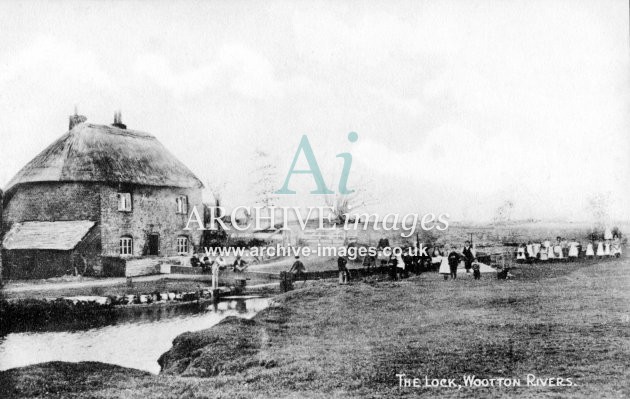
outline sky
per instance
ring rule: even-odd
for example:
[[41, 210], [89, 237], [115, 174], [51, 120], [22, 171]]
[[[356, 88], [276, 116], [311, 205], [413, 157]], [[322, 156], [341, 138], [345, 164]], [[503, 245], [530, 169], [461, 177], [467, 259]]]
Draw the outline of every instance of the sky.
[[[98, 1], [0, 2], [0, 187], [41, 150], [67, 131], [68, 117], [75, 107], [93, 123], [110, 124], [117, 109], [129, 128], [152, 133], [207, 184], [206, 197], [219, 190], [227, 208], [252, 203], [260, 175], [256, 151], [265, 151], [276, 166], [273, 178], [280, 189], [302, 136], [306, 134], [326, 181], [335, 192], [342, 167], [341, 152], [353, 155], [348, 186], [367, 198], [365, 212], [448, 213], [454, 221], [490, 221], [504, 203], [512, 203], [512, 219], [589, 220], [595, 199], [613, 219], [630, 219], [630, 55], [628, 1], [346, 1], [182, 1]], [[279, 205], [325, 205], [322, 197], [308, 194], [315, 186], [309, 175], [294, 177], [290, 185], [299, 195], [280, 197]], [[347, 133], [357, 132], [359, 140], [351, 144]]]

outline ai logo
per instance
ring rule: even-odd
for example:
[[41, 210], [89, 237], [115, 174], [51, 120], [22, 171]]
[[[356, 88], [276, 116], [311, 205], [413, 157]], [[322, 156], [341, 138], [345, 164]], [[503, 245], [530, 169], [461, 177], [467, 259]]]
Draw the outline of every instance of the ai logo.
[[[335, 194], [325, 184], [322, 174], [307, 136], [303, 135], [284, 183], [281, 189], [274, 192], [277, 194], [295, 194], [296, 192], [288, 188], [292, 174], [311, 174], [315, 182], [317, 189], [310, 192], [313, 194]], [[349, 153], [340, 153], [335, 157], [343, 159], [343, 167], [338, 188], [340, 194], [349, 194], [355, 191], [347, 189], [347, 183], [352, 162], [352, 155]], [[303, 153], [310, 169], [296, 170], [295, 168], [301, 153]], [[358, 135], [355, 131], [348, 134], [348, 139], [352, 144], [358, 140]]]

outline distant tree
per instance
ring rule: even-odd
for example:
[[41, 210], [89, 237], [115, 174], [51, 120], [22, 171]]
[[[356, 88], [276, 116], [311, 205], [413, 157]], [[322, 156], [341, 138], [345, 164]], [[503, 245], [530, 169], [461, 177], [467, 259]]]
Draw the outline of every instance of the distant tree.
[[493, 224], [503, 224], [507, 223], [511, 220], [513, 208], [514, 208], [514, 203], [510, 200], [506, 200], [502, 205], [498, 207], [495, 213], [493, 220]]
[[326, 205], [333, 208], [334, 220], [339, 223], [343, 223], [347, 220], [353, 220], [354, 215], [366, 207], [373, 204], [374, 201], [368, 189], [369, 185], [364, 182], [357, 185], [352, 193], [343, 195], [338, 193], [325, 196], [324, 198]]
[[[213, 213], [215, 218], [222, 218], [221, 209], [226, 183], [212, 183], [207, 180], [206, 185], [213, 197], [211, 203], [204, 203], [204, 211], [203, 215], [205, 228], [210, 226]], [[217, 223], [218, 230], [204, 230], [202, 236], [202, 247], [219, 247], [225, 245], [228, 237], [226, 232], [222, 229], [220, 224]]]
[[217, 183], [213, 183], [207, 180], [206, 185], [212, 197], [212, 202], [205, 206], [213, 207], [217, 208], [216, 213], [216, 217], [222, 217], [220, 208], [223, 204], [223, 197], [226, 186], [226, 182]]
[[610, 218], [609, 211], [610, 203], [610, 199], [609, 195], [601, 193], [597, 193], [589, 197], [587, 208], [590, 213], [595, 227], [599, 229], [604, 229], [606, 226]]
[[260, 149], [255, 149], [253, 163], [255, 169], [252, 172], [253, 181], [252, 182], [252, 191], [254, 194], [254, 201], [256, 205], [264, 208], [268, 208], [277, 205], [278, 197], [275, 193], [277, 189], [277, 164], [273, 159], [269, 153]]

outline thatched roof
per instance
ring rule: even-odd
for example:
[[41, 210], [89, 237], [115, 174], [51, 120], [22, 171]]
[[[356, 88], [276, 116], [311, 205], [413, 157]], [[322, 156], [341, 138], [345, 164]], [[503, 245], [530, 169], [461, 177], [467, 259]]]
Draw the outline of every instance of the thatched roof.
[[33, 222], [15, 223], [5, 237], [2, 244], [3, 248], [7, 250], [32, 249], [47, 250], [72, 250], [85, 236], [96, 223], [92, 221], [58, 221], [56, 222]]
[[147, 133], [110, 126], [85, 123], [80, 123], [48, 147], [31, 161], [11, 180], [6, 188], [7, 192], [19, 184], [38, 182], [92, 182], [127, 183], [144, 185], [192, 188], [202, 188], [203, 184], [185, 165], [176, 158], [153, 136]]

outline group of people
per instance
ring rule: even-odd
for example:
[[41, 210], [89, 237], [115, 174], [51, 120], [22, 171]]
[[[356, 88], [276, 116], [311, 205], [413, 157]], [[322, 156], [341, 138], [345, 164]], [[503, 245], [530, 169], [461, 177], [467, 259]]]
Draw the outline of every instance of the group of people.
[[[228, 262], [221, 255], [217, 256], [213, 261], [208, 256], [204, 256], [202, 260], [200, 260], [198, 254], [193, 254], [190, 260], [191, 267], [201, 267], [203, 273], [211, 272], [213, 277], [212, 280], [212, 289], [218, 289], [218, 282], [219, 272], [228, 269]], [[239, 274], [245, 271], [248, 266], [247, 262], [239, 255], [237, 255], [234, 261], [231, 265], [233, 272]]]
[[[470, 241], [466, 241], [464, 247], [461, 252], [461, 254], [453, 250], [449, 252], [447, 247], [445, 251], [441, 251], [439, 247], [434, 247], [432, 255], [432, 263], [437, 264], [439, 261], [439, 266], [438, 273], [443, 275], [445, 280], [457, 278], [457, 270], [461, 261], [463, 261], [466, 273], [470, 273], [472, 269], [474, 279], [480, 279], [481, 275], [479, 263], [476, 260], [476, 255]], [[447, 251], [449, 253], [445, 255]]]
[[[433, 270], [438, 270], [438, 273], [442, 274], [446, 280], [450, 277], [453, 279], [457, 279], [457, 268], [463, 260], [466, 273], [472, 273], [475, 279], [480, 279], [480, 269], [479, 265], [476, 261], [476, 253], [470, 241], [466, 241], [464, 246], [461, 251], [450, 250], [449, 246], [441, 247], [437, 245], [426, 251], [427, 255], [419, 255], [410, 248], [397, 255], [392, 255], [388, 258], [374, 257], [365, 257], [362, 265], [368, 268], [376, 264], [379, 258], [382, 266], [389, 266], [390, 276], [393, 279], [401, 279], [409, 277], [412, 274], [419, 274], [426, 271]], [[340, 265], [340, 274], [342, 270]]]
[[516, 260], [520, 263], [564, 261], [574, 261], [582, 258], [589, 259], [611, 257], [620, 257], [622, 253], [622, 247], [620, 237], [616, 235], [606, 237], [602, 240], [595, 240], [589, 241], [584, 245], [574, 238], [569, 241], [558, 236], [553, 244], [549, 239], [541, 242], [534, 242], [530, 241], [519, 245], [516, 252]]

